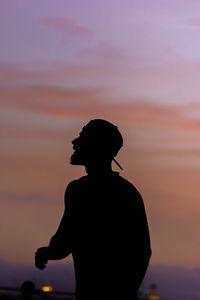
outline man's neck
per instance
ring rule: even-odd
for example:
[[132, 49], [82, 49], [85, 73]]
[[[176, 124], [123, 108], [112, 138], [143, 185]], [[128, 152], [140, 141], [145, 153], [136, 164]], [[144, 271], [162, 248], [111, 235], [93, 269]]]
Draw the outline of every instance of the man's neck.
[[85, 165], [86, 171], [88, 175], [95, 175], [93, 176], [97, 175], [102, 174], [107, 174], [112, 172], [111, 162], [110, 161], [108, 162], [94, 162], [88, 163]]

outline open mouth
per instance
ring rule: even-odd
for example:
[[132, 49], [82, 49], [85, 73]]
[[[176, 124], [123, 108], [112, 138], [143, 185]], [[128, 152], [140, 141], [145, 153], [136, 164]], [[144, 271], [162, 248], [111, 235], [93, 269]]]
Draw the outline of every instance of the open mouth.
[[73, 154], [77, 154], [79, 152], [76, 150], [74, 150]]
[[77, 152], [77, 150], [74, 146], [73, 148], [74, 152]]

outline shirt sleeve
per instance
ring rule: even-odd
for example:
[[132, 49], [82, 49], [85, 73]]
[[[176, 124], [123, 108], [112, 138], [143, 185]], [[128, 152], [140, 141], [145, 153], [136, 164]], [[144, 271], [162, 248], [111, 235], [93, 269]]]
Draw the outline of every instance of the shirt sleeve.
[[72, 229], [72, 183], [70, 183], [67, 187], [65, 193], [65, 206], [64, 213], [58, 228], [55, 234], [53, 235], [51, 239], [48, 247], [49, 251], [49, 259], [55, 259], [55, 260], [64, 258], [71, 254], [72, 250], [72, 234], [73, 236]]
[[135, 274], [137, 274], [135, 280], [138, 286], [139, 287], [145, 275], [148, 266], [152, 251], [151, 252], [150, 238], [148, 224], [143, 200], [139, 192], [136, 190], [135, 198], [136, 200], [135, 212], [134, 216], [135, 222], [134, 227], [135, 225], [135, 243], [137, 246], [136, 254], [135, 259], [135, 266], [136, 270]]

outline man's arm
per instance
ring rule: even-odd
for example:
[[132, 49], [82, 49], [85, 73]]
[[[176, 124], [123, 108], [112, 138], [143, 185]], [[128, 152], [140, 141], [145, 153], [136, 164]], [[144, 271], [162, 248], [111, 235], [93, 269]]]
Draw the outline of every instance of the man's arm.
[[148, 267], [152, 251], [151, 252], [150, 238], [148, 224], [144, 205], [143, 200], [140, 194], [136, 189], [134, 192], [135, 195], [133, 196], [136, 201], [135, 200], [134, 213], [133, 219], [134, 221], [134, 241], [133, 241], [136, 246], [135, 253], [134, 266], [135, 264], [135, 286], [139, 289]]
[[42, 247], [37, 250], [35, 254], [35, 263], [36, 267], [40, 269], [44, 269], [49, 259], [50, 260], [58, 260], [62, 259], [66, 257], [71, 253], [72, 241], [72, 223], [71, 200], [71, 183], [70, 183], [67, 188], [65, 194], [65, 210], [59, 226], [56, 233], [55, 234], [51, 239], [49, 244], [48, 247]]

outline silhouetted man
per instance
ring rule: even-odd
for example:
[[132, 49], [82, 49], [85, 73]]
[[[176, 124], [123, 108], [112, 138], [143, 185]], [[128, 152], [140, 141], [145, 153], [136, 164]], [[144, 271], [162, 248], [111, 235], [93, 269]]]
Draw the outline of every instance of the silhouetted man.
[[71, 165], [85, 165], [87, 175], [69, 183], [65, 193], [65, 211], [57, 232], [51, 239], [48, 247], [39, 248], [35, 255], [35, 265], [40, 269], [44, 269], [48, 260], [56, 260], [64, 258], [72, 254], [74, 263], [76, 284], [76, 300], [83, 300], [90, 299], [94, 300], [101, 299], [136, 299], [136, 295], [146, 271], [151, 254], [150, 242], [148, 226], [143, 201], [137, 189], [128, 181], [112, 170], [111, 163], [114, 158], [123, 144], [122, 137], [117, 127], [105, 120], [96, 119], [89, 122], [82, 130], [79, 137], [72, 141], [74, 152], [71, 157]]

